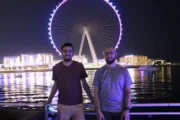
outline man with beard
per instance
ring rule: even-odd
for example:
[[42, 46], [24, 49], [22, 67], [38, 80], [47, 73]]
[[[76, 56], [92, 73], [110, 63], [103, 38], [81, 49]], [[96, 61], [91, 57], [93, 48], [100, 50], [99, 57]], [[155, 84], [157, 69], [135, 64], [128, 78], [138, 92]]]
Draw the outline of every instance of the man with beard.
[[130, 86], [132, 82], [131, 78], [127, 69], [115, 63], [115, 61], [117, 54], [114, 48], [113, 47], [109, 47], [105, 49], [103, 53], [107, 64], [100, 68], [96, 71], [93, 83], [94, 87], [94, 97], [95, 101], [96, 109], [98, 120], [130, 120], [129, 111], [131, 94], [130, 93]]
[[84, 113], [84, 109], [82, 92], [81, 81], [85, 90], [91, 101], [92, 102], [93, 102], [93, 98], [91, 94], [90, 90], [85, 78], [88, 77], [88, 76], [84, 68], [83, 64], [76, 61], [72, 61], [73, 54], [74, 48], [73, 50], [73, 45], [70, 43], [66, 43], [62, 45], [61, 50], [63, 61], [59, 63], [54, 66], [52, 71], [53, 73], [52, 78], [54, 81], [53, 87], [52, 87], [50, 95], [47, 102], [44, 104], [50, 104], [57, 90], [59, 91], [58, 100], [58, 104], [57, 108], [58, 112], [57, 115], [58, 119], [56, 120], [71, 120], [69, 119], [76, 120], [84, 120], [85, 118]]

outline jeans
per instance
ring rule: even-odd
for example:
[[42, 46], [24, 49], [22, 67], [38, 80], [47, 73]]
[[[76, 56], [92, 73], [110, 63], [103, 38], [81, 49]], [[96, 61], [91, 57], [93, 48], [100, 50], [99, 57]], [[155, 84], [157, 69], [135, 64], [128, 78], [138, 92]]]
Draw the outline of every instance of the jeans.
[[120, 120], [121, 118], [121, 114], [123, 113], [119, 112], [112, 112], [102, 111], [102, 112], [104, 116], [105, 120]]

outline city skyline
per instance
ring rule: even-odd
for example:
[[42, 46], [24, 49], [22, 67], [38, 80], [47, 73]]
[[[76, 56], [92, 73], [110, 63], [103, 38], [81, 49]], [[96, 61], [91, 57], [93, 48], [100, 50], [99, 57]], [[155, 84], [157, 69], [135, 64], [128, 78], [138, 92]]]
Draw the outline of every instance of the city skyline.
[[[33, 54], [23, 54], [16, 56], [4, 56], [3, 63], [4, 64], [0, 64], [0, 72], [15, 72], [34, 71], [51, 71], [53, 66], [56, 64], [57, 64], [63, 60], [61, 59], [54, 59], [53, 54], [51, 53], [35, 53]], [[154, 66], [159, 67], [166, 66], [176, 66], [180, 65], [180, 63], [175, 63], [160, 59], [152, 59], [147, 56], [131, 55], [127, 55], [116, 59], [116, 63], [124, 67], [135, 67], [140, 69], [143, 70], [151, 68], [153, 69], [153, 65]], [[104, 59], [97, 59], [97, 61], [95, 62], [90, 62], [85, 55], [74, 55], [72, 58], [72, 60], [77, 61], [82, 63], [86, 69], [93, 69], [101, 67], [106, 64], [106, 60]], [[154, 68], [155, 70], [156, 68], [154, 67]]]
[[[42, 55], [46, 55], [44, 56], [49, 55], [53, 58], [53, 60], [57, 61], [60, 60], [60, 62], [63, 58], [62, 57], [57, 59], [55, 58], [54, 57], [53, 53], [33, 53], [29, 52], [31, 53], [22, 53], [18, 55], [3, 56], [3, 60], [2, 61], [4, 62], [0, 63], [1, 64], [5, 62], [3, 61], [7, 58], [19, 59], [18, 60], [20, 61], [21, 58], [18, 57], [27, 56], [31, 56], [35, 57], [34, 60], [35, 60], [37, 56]], [[164, 59], [158, 58], [150, 58], [149, 56], [143, 55], [131, 55], [133, 54], [129, 55], [129, 54], [127, 55], [116, 57], [116, 60], [120, 62], [121, 60], [122, 59], [127, 58], [131, 58], [142, 57], [143, 60], [144, 58], [145, 62], [147, 60], [160, 60], [168, 62], [172, 62], [173, 63], [172, 61], [168, 61]], [[82, 62], [82, 59], [86, 60], [85, 61], [89, 63], [93, 63], [94, 62], [88, 61], [88, 56], [84, 54], [83, 54], [79, 56], [78, 54], [74, 54], [72, 58], [73, 60], [77, 61]], [[100, 61], [104, 59], [104, 58], [100, 59], [97, 59]], [[138, 60], [142, 61], [140, 60], [141, 58]]]
[[[119, 10], [121, 15], [123, 27], [123, 31], [122, 40], [118, 50], [118, 57], [130, 54], [141, 55], [146, 55], [152, 58], [163, 59], [174, 62], [175, 61], [180, 62], [180, 57], [175, 50], [179, 48], [179, 39], [178, 30], [180, 27], [178, 23], [180, 18], [178, 14], [180, 10], [176, 1], [171, 2], [166, 0], [152, 1], [143, 1], [145, 0], [136, 1], [132, 0], [127, 2], [126, 0], [110, 0]], [[0, 7], [0, 15], [3, 17], [0, 21], [1, 30], [0, 37], [0, 53], [0, 62], [1, 64], [4, 56], [17, 55], [21, 53], [35, 53], [39, 52], [46, 53], [53, 53], [56, 59], [58, 58], [58, 54], [54, 50], [49, 41], [48, 36], [48, 22], [53, 9], [57, 5], [62, 1], [58, 0], [45, 1], [41, 0], [37, 1], [31, 1], [15, 0], [10, 2], [2, 0]]]

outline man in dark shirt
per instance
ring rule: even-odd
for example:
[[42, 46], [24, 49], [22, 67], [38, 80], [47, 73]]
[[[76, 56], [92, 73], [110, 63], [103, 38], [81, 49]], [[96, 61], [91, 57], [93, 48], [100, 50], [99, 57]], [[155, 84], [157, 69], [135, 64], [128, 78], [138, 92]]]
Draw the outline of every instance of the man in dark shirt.
[[83, 120], [85, 119], [84, 114], [84, 109], [82, 92], [81, 81], [85, 90], [91, 101], [92, 102], [93, 102], [93, 98], [91, 94], [90, 90], [85, 78], [88, 77], [88, 76], [84, 68], [83, 64], [75, 61], [72, 61], [73, 53], [73, 45], [70, 43], [65, 43], [61, 48], [62, 58], [63, 56], [63, 61], [57, 64], [53, 67], [53, 74], [52, 78], [54, 81], [53, 87], [52, 87], [50, 95], [46, 104], [50, 104], [57, 90], [59, 91], [58, 100], [58, 120], [71, 120], [69, 119], [76, 120]]

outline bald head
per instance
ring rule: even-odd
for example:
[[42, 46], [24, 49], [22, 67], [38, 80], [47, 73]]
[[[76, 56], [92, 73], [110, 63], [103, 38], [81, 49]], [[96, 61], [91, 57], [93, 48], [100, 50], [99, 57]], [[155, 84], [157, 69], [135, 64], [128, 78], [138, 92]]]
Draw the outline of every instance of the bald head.
[[116, 52], [116, 49], [115, 51], [114, 47], [111, 46], [106, 48], [102, 51], [105, 53], [106, 52], [112, 51]]
[[105, 48], [103, 52], [104, 52], [104, 56], [107, 64], [111, 64], [115, 62], [116, 56], [116, 50], [112, 47], [108, 47], [106, 48]]

